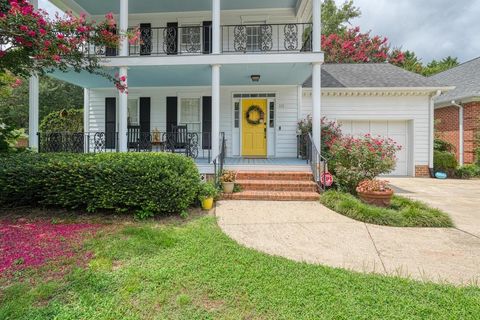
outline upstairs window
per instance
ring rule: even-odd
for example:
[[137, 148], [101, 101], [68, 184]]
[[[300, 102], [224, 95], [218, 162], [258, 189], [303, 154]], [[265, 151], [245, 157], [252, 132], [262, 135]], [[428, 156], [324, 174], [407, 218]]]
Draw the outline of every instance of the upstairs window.
[[184, 25], [181, 29], [181, 45], [182, 51], [187, 52], [197, 53], [201, 51], [201, 26], [197, 25]]

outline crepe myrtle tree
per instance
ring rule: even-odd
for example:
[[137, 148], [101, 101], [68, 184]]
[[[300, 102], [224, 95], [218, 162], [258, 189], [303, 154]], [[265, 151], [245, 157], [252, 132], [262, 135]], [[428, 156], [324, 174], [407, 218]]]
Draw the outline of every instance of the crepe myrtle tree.
[[41, 9], [37, 10], [26, 0], [0, 0], [0, 74], [8, 74], [18, 77], [27, 77], [33, 74], [40, 75], [57, 70], [65, 72], [73, 70], [77, 72], [84, 71], [102, 76], [109, 80], [123, 93], [126, 89], [126, 78], [121, 78], [117, 75], [111, 75], [102, 69], [96, 56], [82, 50], [87, 44], [103, 47], [117, 47], [121, 38], [126, 37], [131, 41], [138, 41], [139, 34], [138, 30], [123, 34], [116, 34], [115, 29], [116, 22], [112, 13], [108, 13], [102, 22], [88, 21], [85, 15], [75, 16], [69, 11], [62, 18], [57, 14], [54, 19], [50, 19], [47, 13]]
[[400, 49], [392, 49], [390, 46], [386, 37], [376, 36], [371, 36], [370, 32], [362, 33], [358, 27], [348, 29], [344, 32], [326, 35], [322, 35], [322, 49], [325, 53], [325, 61], [328, 63], [377, 63], [388, 62], [397, 65], [401, 65], [406, 57]]

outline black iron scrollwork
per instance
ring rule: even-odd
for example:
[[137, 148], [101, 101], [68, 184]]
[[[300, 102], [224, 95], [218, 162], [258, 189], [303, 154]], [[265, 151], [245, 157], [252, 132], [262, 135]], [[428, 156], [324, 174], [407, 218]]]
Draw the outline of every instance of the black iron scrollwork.
[[284, 47], [287, 51], [291, 51], [299, 49], [298, 48], [298, 26], [295, 24], [286, 24], [284, 28]]

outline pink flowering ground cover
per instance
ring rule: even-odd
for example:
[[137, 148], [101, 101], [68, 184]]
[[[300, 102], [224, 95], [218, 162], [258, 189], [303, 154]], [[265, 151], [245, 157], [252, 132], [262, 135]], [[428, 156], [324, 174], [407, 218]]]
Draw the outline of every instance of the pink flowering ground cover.
[[40, 267], [50, 262], [61, 261], [67, 259], [74, 259], [78, 264], [82, 264], [91, 257], [91, 253], [84, 252], [79, 256], [81, 245], [86, 236], [94, 234], [101, 225], [83, 223], [63, 224], [55, 224], [50, 221], [43, 220], [35, 221], [29, 221], [25, 219], [20, 219], [16, 221], [0, 220], [0, 278], [18, 270]]

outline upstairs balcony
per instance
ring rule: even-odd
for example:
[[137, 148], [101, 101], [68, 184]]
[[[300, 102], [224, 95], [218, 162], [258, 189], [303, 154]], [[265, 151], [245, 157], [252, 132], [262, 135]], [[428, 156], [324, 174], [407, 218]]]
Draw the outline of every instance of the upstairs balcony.
[[[257, 54], [280, 53], [293, 53], [312, 52], [312, 23], [286, 23], [284, 24], [258, 24], [224, 25], [220, 27], [220, 45], [221, 53], [230, 54]], [[197, 26], [179, 26], [173, 22], [165, 27], [153, 27], [149, 24], [140, 24], [140, 39], [128, 44], [128, 55], [133, 57], [138, 56], [204, 55], [212, 53], [212, 25], [207, 23]], [[109, 57], [119, 56], [119, 48], [108, 48], [85, 44], [84, 50], [93, 55]]]

